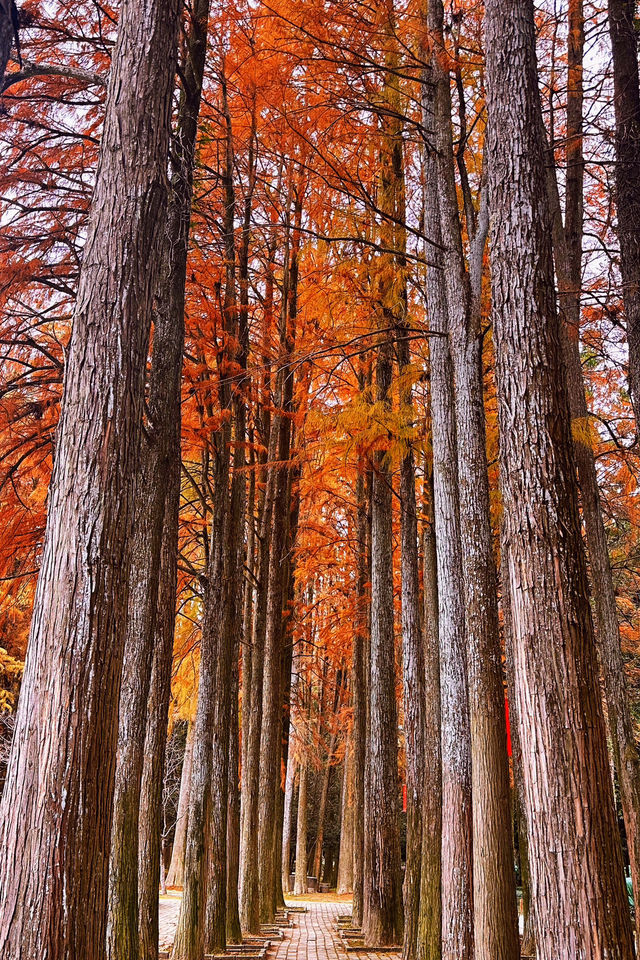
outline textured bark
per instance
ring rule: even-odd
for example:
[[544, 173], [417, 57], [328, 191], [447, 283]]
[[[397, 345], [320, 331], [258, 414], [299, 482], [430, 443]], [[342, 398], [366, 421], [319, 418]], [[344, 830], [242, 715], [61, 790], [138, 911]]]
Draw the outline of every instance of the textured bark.
[[[360, 458], [358, 464], [357, 489], [357, 596], [358, 608], [353, 653], [352, 676], [353, 704], [354, 810], [353, 841], [353, 901], [352, 916], [354, 927], [362, 926], [363, 906], [364, 830], [364, 794], [367, 723], [367, 698], [365, 656], [368, 649], [367, 639], [368, 623], [367, 583], [369, 579], [367, 545], [368, 513], [364, 466], [364, 460]], [[360, 390], [364, 385], [364, 379], [361, 375]]]
[[193, 754], [194, 724], [190, 722], [188, 728], [185, 751], [183, 762], [175, 832], [170, 865], [166, 878], [166, 886], [183, 886], [185, 852], [188, 817], [188, 810]]
[[[395, 665], [393, 603], [392, 483], [390, 469], [383, 450], [375, 454], [372, 492], [371, 599], [371, 635], [368, 739], [366, 788], [368, 792], [365, 827], [363, 938], [368, 948], [402, 943], [403, 918], [398, 817], [397, 721], [395, 689]], [[387, 334], [377, 349], [376, 374], [376, 395], [379, 402], [389, 406], [392, 371], [392, 344]]]
[[538, 954], [543, 960], [564, 956], [631, 959], [633, 950], [619, 835], [615, 817], [588, 595], [585, 561], [580, 529], [560, 330], [556, 308], [551, 243], [551, 222], [546, 192], [543, 132], [536, 69], [533, 5], [488, 0], [486, 7], [487, 93], [489, 116], [488, 165], [492, 236], [492, 284], [503, 492], [512, 609], [515, 681]]
[[[378, 448], [373, 455], [373, 477], [371, 501], [371, 606], [369, 713], [367, 720], [367, 756], [364, 854], [363, 939], [368, 948], [402, 943], [403, 915], [400, 863], [398, 777], [395, 649], [393, 584], [392, 475], [386, 451]], [[391, 408], [391, 388], [393, 373], [393, 330], [405, 321], [406, 290], [403, 272], [394, 251], [399, 239], [396, 224], [404, 214], [404, 198], [401, 185], [403, 170], [402, 124], [399, 119], [400, 93], [395, 69], [398, 61], [394, 31], [392, 3], [384, 5], [382, 28], [386, 44], [383, 102], [387, 109], [382, 111], [378, 184], [378, 201], [382, 216], [379, 231], [381, 249], [374, 284], [380, 332], [376, 349], [375, 398], [387, 414]]]
[[471, 736], [473, 817], [473, 911], [475, 960], [516, 960], [519, 950], [511, 826], [511, 811], [504, 703], [504, 682], [498, 620], [497, 583], [491, 528], [482, 373], [482, 348], [481, 311], [483, 258], [488, 222], [486, 199], [482, 198], [479, 215], [467, 213], [467, 232], [470, 238], [469, 267], [465, 263], [455, 173], [450, 78], [442, 65], [445, 60], [442, 0], [430, 0], [430, 23], [434, 45], [432, 61], [435, 81], [435, 136], [438, 160], [438, 185], [442, 235], [446, 251], [443, 258], [452, 361], [454, 370], [462, 567], [464, 585]]
[[284, 893], [290, 892], [290, 885], [289, 880], [290, 874], [292, 811], [296, 769], [296, 761], [295, 752], [292, 748], [295, 734], [294, 711], [299, 677], [296, 650], [292, 654], [290, 688], [289, 698], [290, 704], [288, 742], [283, 819], [283, 837], [281, 863], [282, 881]]
[[[402, 643], [404, 730], [406, 758], [407, 815], [404, 890], [404, 923], [403, 960], [414, 960], [417, 951], [421, 879], [422, 835], [422, 799], [425, 772], [424, 711], [424, 655], [419, 590], [418, 532], [415, 481], [415, 463], [413, 446], [410, 442], [400, 466]], [[406, 384], [411, 359], [407, 315], [407, 299], [406, 282], [399, 281], [396, 311], [396, 352], [401, 386], [400, 402], [403, 427], [409, 431], [415, 419], [411, 386]], [[406, 275], [406, 232], [403, 225], [406, 217], [404, 187], [404, 155], [402, 137], [397, 137], [393, 143], [392, 168], [393, 214], [398, 225], [395, 230], [396, 265], [400, 278]]]
[[337, 891], [339, 895], [353, 892], [354, 849], [354, 756], [351, 735], [347, 740], [343, 770], [343, 780], [342, 785], [340, 839], [337, 886]]
[[153, 297], [156, 287], [166, 209], [166, 168], [177, 29], [177, 2], [151, 0], [141, 3], [123, 2], [112, 62], [100, 156], [75, 309], [49, 502], [49, 511], [28, 652], [2, 806], [2, 851], [0, 855], [0, 951], [6, 959], [46, 956], [50, 959], [105, 956], [106, 895], [119, 695], [127, 604], [128, 549], [133, 518], [133, 487], [140, 445], [145, 371]]
[[640, 99], [638, 57], [638, 39], [635, 0], [609, 0], [608, 5], [613, 62], [616, 164], [615, 169], [616, 201], [620, 250], [620, 264], [629, 353], [629, 390], [637, 425], [640, 421]]
[[294, 891], [295, 895], [307, 894], [307, 875], [308, 871], [307, 856], [307, 799], [308, 765], [306, 758], [302, 758], [299, 768], [299, 783], [297, 817], [295, 869], [295, 880]]
[[148, 709], [144, 765], [140, 797], [138, 887], [138, 913], [140, 954], [141, 960], [158, 960], [159, 922], [158, 888], [161, 874], [162, 797], [171, 681], [177, 586], [178, 522], [180, 490], [180, 457], [179, 442], [180, 430], [179, 418], [174, 427], [173, 455], [166, 500], [156, 623], [156, 633]]
[[[232, 664], [240, 643], [240, 615], [244, 564], [243, 527], [245, 504], [244, 455], [246, 414], [240, 385], [241, 374], [231, 383], [221, 380], [220, 391], [221, 409], [232, 407], [234, 438], [233, 474], [224, 530], [222, 572], [222, 608], [212, 608], [211, 617], [221, 617], [217, 654], [215, 697], [211, 743], [211, 825], [204, 943], [206, 952], [212, 954], [223, 952], [226, 947], [227, 919], [227, 823], [229, 776], [229, 732], [231, 711], [237, 711], [237, 686], [232, 685]], [[221, 81], [222, 104], [226, 133], [226, 154], [222, 180], [224, 195], [225, 286], [224, 317], [228, 358], [221, 372], [228, 368], [229, 361], [246, 370], [247, 337], [237, 305], [236, 280], [235, 215], [233, 134], [228, 103], [226, 79], [223, 73]], [[222, 462], [230, 456], [222, 447], [229, 439], [223, 427], [219, 450]], [[222, 495], [227, 496], [225, 480]]]
[[442, 788], [440, 732], [440, 675], [437, 564], [435, 530], [433, 512], [433, 475], [432, 464], [425, 460], [425, 492], [423, 510], [425, 518], [422, 534], [423, 556], [423, 598], [425, 721], [425, 778], [423, 787], [420, 907], [418, 917], [417, 955], [420, 960], [439, 960], [441, 953], [441, 858], [442, 836]]
[[614, 588], [603, 516], [582, 371], [579, 342], [582, 260], [584, 161], [582, 151], [583, 98], [582, 65], [584, 42], [584, 18], [582, 0], [572, 0], [569, 10], [569, 25], [567, 117], [567, 164], [565, 217], [563, 222], [554, 169], [550, 167], [547, 177], [553, 222], [554, 251], [559, 291], [559, 306], [563, 322], [563, 347], [571, 417], [574, 428], [574, 453], [577, 469], [595, 605], [597, 650], [604, 684], [610, 738], [619, 786], [634, 890], [640, 890], [640, 762], [627, 695]]
[[528, 851], [521, 748], [518, 724], [514, 658], [513, 631], [511, 616], [508, 552], [508, 546], [503, 526], [501, 541], [501, 555], [500, 574], [501, 596], [508, 704], [510, 720], [512, 755], [514, 810], [518, 833], [520, 866], [523, 895], [523, 935], [521, 941], [521, 953], [525, 955], [535, 955], [535, 935], [533, 919]]
[[[442, 901], [442, 957], [446, 960], [465, 960], [473, 955], [471, 753], [471, 739], [467, 677], [465, 611], [460, 533], [457, 445], [452, 364], [446, 334], [448, 329], [447, 300], [443, 264], [440, 205], [438, 198], [439, 173], [437, 157], [428, 143], [425, 155], [425, 232], [432, 245], [429, 253], [435, 265], [430, 274], [427, 296], [430, 327], [437, 335], [431, 338], [431, 403], [436, 547], [437, 563], [441, 729], [442, 807], [441, 897]], [[434, 130], [434, 111], [433, 88], [426, 82], [423, 98], [426, 131]]]
[[273, 922], [276, 902], [276, 882], [280, 874], [280, 864], [275, 864], [276, 833], [276, 792], [280, 770], [282, 690], [281, 679], [283, 582], [283, 559], [285, 554], [288, 481], [291, 429], [290, 413], [292, 409], [294, 372], [285, 364], [294, 349], [297, 308], [298, 258], [302, 209], [302, 193], [297, 189], [290, 236], [286, 252], [283, 285], [283, 302], [280, 320], [281, 377], [277, 405], [282, 412], [278, 414], [272, 427], [278, 438], [278, 464], [276, 468], [275, 490], [267, 580], [267, 598], [262, 709], [262, 726], [260, 742], [260, 793], [258, 805], [258, 856], [260, 917], [262, 922]]
[[[262, 723], [262, 714], [264, 651], [271, 522], [276, 479], [275, 469], [271, 466], [268, 471], [258, 538], [258, 576], [255, 594], [255, 614], [253, 624], [251, 664], [251, 692], [248, 740], [243, 761], [247, 766], [247, 784], [245, 796], [244, 832], [241, 839], [242, 857], [240, 892], [240, 910], [242, 929], [250, 933], [260, 933], [258, 839], [257, 823], [260, 779], [260, 746]], [[277, 429], [272, 429], [269, 441], [268, 461], [272, 463], [276, 456]]]
[[[113, 960], [136, 960], [139, 954], [138, 917], [138, 850], [140, 793], [144, 763], [148, 705], [153, 661], [163, 529], [168, 486], [174, 461], [179, 455], [179, 437], [175, 433], [180, 421], [180, 398], [184, 329], [184, 304], [194, 142], [188, 154], [179, 158], [190, 167], [185, 173], [184, 166], [173, 175], [167, 223], [166, 251], [158, 289], [148, 406], [149, 420], [142, 444], [141, 464], [136, 483], [136, 507], [129, 576], [129, 598], [120, 702], [118, 742], [111, 842], [107, 955]], [[189, 128], [188, 123], [180, 126], [174, 140], [182, 139]], [[186, 118], [179, 116], [178, 124]]]
[[238, 886], [239, 878], [240, 814], [239, 777], [239, 728], [238, 705], [239, 683], [239, 642], [233, 652], [234, 663], [232, 677], [231, 707], [229, 729], [229, 774], [227, 825], [227, 885], [226, 938], [229, 943], [234, 944], [243, 942], [239, 914]]

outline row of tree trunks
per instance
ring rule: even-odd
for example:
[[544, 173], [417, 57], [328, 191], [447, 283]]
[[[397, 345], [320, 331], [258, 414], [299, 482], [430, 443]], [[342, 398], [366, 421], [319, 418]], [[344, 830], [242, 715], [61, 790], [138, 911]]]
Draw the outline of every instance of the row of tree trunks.
[[582, 146], [584, 16], [582, 0], [572, 0], [569, 9], [569, 43], [568, 47], [565, 215], [563, 222], [554, 167], [549, 165], [547, 175], [553, 224], [554, 251], [559, 293], [559, 306], [563, 322], [563, 346], [574, 446], [596, 615], [596, 641], [607, 707], [607, 717], [616, 773], [618, 777], [634, 891], [640, 890], [640, 762], [627, 695], [614, 588], [603, 516], [580, 355], [580, 316], [582, 269], [583, 204], [584, 165]]
[[535, 61], [534, 5], [487, 0], [486, 11], [489, 200], [491, 212], [492, 288], [500, 435], [500, 451], [512, 613], [515, 682], [538, 955], [544, 960], [562, 956], [606, 957], [630, 960], [634, 953], [623, 873], [620, 838], [616, 823], [588, 595], [586, 567], [580, 528], [560, 325], [556, 308], [549, 207], [547, 202], [543, 130]]
[[[448, 343], [447, 293], [444, 278], [438, 163], [433, 140], [429, 139], [425, 152], [425, 232], [429, 242], [428, 256], [431, 267], [427, 292], [431, 337], [430, 352], [434, 503], [437, 567], [441, 721], [440, 725], [442, 793], [441, 860], [441, 954], [444, 960], [470, 960], [473, 953], [471, 759], [471, 741], [466, 656], [466, 635], [460, 531], [459, 498], [453, 369]], [[427, 72], [423, 100], [426, 136], [433, 138], [436, 115], [433, 76]], [[430, 924], [435, 923], [438, 911], [433, 908], [429, 911]], [[432, 925], [427, 934], [432, 942], [436, 937]]]
[[0, 951], [7, 959], [45, 956], [54, 960], [105, 956], [106, 909], [120, 687], [127, 616], [129, 551], [134, 511], [134, 481], [139, 461], [146, 363], [153, 304], [161, 258], [167, 199], [166, 172], [179, 8], [174, 0], [124, 1], [121, 7], [117, 41], [113, 52], [100, 154], [67, 359], [46, 532], [14, 738], [2, 803], [0, 869]]
[[454, 371], [461, 545], [466, 623], [470, 721], [473, 812], [473, 895], [474, 955], [477, 960], [515, 960], [519, 952], [511, 828], [511, 810], [504, 702], [504, 682], [498, 617], [497, 580], [490, 515], [482, 373], [482, 347], [481, 312], [483, 257], [488, 226], [487, 198], [483, 195], [478, 216], [470, 200], [466, 205], [469, 248], [469, 269], [465, 264], [455, 173], [451, 96], [449, 71], [444, 68], [446, 54], [443, 30], [444, 13], [442, 0], [430, 0], [429, 22], [433, 46], [432, 62], [435, 84], [435, 142], [438, 160], [439, 206], [445, 250], [443, 261], [451, 351]]

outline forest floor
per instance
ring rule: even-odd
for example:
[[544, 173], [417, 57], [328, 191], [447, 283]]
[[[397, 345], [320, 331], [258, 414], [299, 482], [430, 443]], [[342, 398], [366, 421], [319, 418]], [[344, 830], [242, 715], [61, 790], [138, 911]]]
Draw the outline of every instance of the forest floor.
[[[336, 917], [350, 911], [344, 907], [350, 903], [350, 897], [331, 894], [310, 894], [305, 897], [286, 897], [293, 904], [307, 907], [307, 912], [293, 914], [293, 927], [285, 927], [282, 941], [274, 940], [268, 954], [268, 960], [345, 960], [347, 954], [336, 928]], [[160, 898], [160, 947], [168, 950], [173, 942], [181, 895], [176, 891]], [[362, 960], [363, 955], [369, 960], [374, 960], [379, 955], [370, 951], [354, 951], [354, 960]], [[381, 960], [391, 960], [393, 954], [379, 954]]]

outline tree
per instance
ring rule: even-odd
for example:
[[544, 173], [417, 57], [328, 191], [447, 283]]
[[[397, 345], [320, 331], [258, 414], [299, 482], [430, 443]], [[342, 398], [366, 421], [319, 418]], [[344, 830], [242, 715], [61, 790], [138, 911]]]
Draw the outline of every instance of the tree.
[[637, 425], [640, 419], [640, 151], [640, 95], [636, 9], [635, 0], [609, 0], [608, 7], [613, 63], [616, 161], [615, 168], [616, 200], [620, 249], [620, 264], [629, 353], [629, 391]]
[[538, 953], [543, 959], [563, 955], [631, 957], [633, 953], [630, 919], [624, 887], [620, 843], [615, 821], [602, 711], [595, 667], [595, 651], [576, 495], [566, 387], [554, 287], [549, 210], [546, 198], [541, 111], [536, 74], [533, 3], [514, 4], [491, 0], [486, 4], [487, 100], [489, 115], [488, 170], [491, 219], [493, 312], [499, 406], [502, 483], [508, 550], [517, 702]]
[[[0, 879], [3, 906], [0, 934], [3, 955], [12, 958], [45, 954], [53, 958], [104, 957], [106, 888], [120, 680], [126, 619], [128, 554], [133, 514], [133, 486], [140, 444], [145, 367], [167, 199], [165, 174], [178, 18], [177, 3], [152, 1], [147, 3], [123, 3], [110, 78], [100, 158], [74, 314], [44, 548], [14, 742], [3, 803]], [[43, 789], [50, 800], [41, 803]]]

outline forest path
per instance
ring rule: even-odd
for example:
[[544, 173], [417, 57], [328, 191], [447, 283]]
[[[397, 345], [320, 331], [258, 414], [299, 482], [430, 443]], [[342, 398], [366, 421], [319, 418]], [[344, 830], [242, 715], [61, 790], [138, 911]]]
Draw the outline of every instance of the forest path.
[[[347, 955], [336, 929], [336, 917], [350, 911], [350, 902], [343, 899], [334, 901], [296, 901], [294, 905], [306, 907], [306, 913], [292, 913], [293, 926], [283, 928], [283, 941], [274, 940], [268, 954], [269, 960], [344, 960]], [[160, 897], [160, 949], [168, 949], [172, 945], [179, 912], [180, 895], [176, 893]], [[375, 957], [375, 954], [368, 953], [367, 957]], [[354, 960], [360, 955], [356, 953]]]

